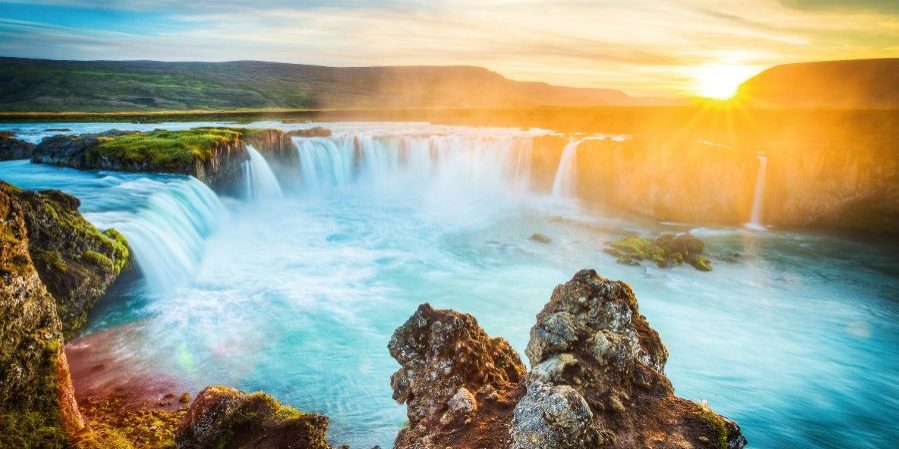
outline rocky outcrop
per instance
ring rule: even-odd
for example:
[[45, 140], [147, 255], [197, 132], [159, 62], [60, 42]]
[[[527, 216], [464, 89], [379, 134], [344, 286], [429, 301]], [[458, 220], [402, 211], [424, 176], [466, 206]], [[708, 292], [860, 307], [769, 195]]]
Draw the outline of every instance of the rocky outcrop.
[[0, 132], [0, 161], [24, 159], [30, 159], [36, 146], [35, 144], [17, 139], [13, 138], [13, 133], [9, 132]]
[[398, 434], [395, 448], [576, 449], [593, 447], [626, 448], [679, 448], [740, 449], [747, 443], [736, 424], [702, 405], [674, 396], [674, 389], [663, 371], [668, 354], [660, 338], [640, 313], [633, 292], [625, 283], [603, 279], [594, 270], [583, 270], [555, 289], [550, 301], [537, 317], [526, 351], [532, 369], [526, 374], [516, 354], [504, 340], [489, 338], [471, 316], [448, 310], [435, 310], [425, 303], [395, 333], [388, 347], [402, 367], [392, 377], [395, 400], [407, 404], [409, 425]]
[[508, 447], [509, 436], [505, 426], [511, 418], [512, 408], [521, 393], [519, 382], [526, 371], [514, 349], [503, 338], [491, 338], [480, 327], [474, 317], [450, 310], [435, 310], [428, 304], [422, 304], [406, 323], [395, 331], [388, 346], [390, 353], [402, 366], [391, 378], [393, 397], [397, 402], [407, 404], [408, 426], [401, 430], [396, 439], [395, 448], [457, 447], [463, 443], [468, 447]]
[[129, 263], [130, 257], [128, 246], [123, 236], [113, 229], [101, 232], [81, 216], [78, 210], [80, 203], [77, 198], [55, 190], [36, 192], [12, 190], [8, 184], [2, 187], [15, 197], [23, 209], [28, 235], [28, 245], [32, 260], [41, 280], [56, 302], [56, 310], [60, 318], [63, 333], [67, 339], [74, 336], [86, 322], [90, 311], [95, 303]]
[[[57, 135], [43, 139], [34, 151], [31, 162], [85, 169], [151, 173], [168, 173], [190, 175], [195, 177], [219, 192], [230, 193], [242, 180], [242, 163], [248, 159], [245, 145], [237, 131], [211, 130], [164, 131], [159, 130], [146, 133], [129, 133], [114, 131], [98, 134], [74, 135]], [[129, 140], [118, 145], [118, 138], [126, 136]], [[194, 151], [197, 144], [201, 148]], [[177, 147], [183, 142], [183, 147]]]
[[176, 441], [178, 449], [332, 449], [324, 438], [330, 421], [322, 415], [304, 413], [280, 404], [272, 397], [263, 393], [247, 393], [222, 386], [211, 386], [202, 391], [193, 402], [176, 434]]
[[18, 190], [4, 183], [0, 185], [0, 247], [0, 337], [0, 430], [0, 447], [24, 447], [60, 448], [66, 445], [67, 436], [82, 430], [83, 423], [75, 401], [62, 343], [62, 332], [54, 301], [43, 285], [29, 255], [25, 213], [14, 195]]
[[716, 414], [705, 406], [674, 396], [674, 389], [663, 372], [668, 353], [658, 335], [639, 312], [636, 298], [627, 284], [602, 278], [594, 270], [582, 270], [572, 280], [556, 288], [549, 302], [539, 314], [526, 350], [532, 368], [525, 381], [527, 392], [516, 407], [510, 429], [514, 449], [549, 449], [590, 447], [629, 448], [661, 447], [670, 448], [710, 448], [730, 449], [741, 448], [747, 444], [736, 423]]

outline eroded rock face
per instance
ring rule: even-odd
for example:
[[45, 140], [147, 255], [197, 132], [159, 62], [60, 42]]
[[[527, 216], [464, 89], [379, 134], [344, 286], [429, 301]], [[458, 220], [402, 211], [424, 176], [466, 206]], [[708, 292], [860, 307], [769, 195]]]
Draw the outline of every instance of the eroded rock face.
[[213, 156], [205, 160], [198, 158], [175, 165], [156, 163], [149, 161], [136, 161], [123, 158], [108, 158], [91, 151], [99, 146], [103, 139], [132, 133], [114, 130], [98, 134], [70, 135], [57, 135], [44, 138], [36, 147], [31, 158], [32, 162], [83, 169], [104, 170], [150, 173], [168, 173], [192, 175], [218, 192], [229, 193], [238, 186], [243, 178], [242, 163], [250, 158], [242, 141], [223, 143], [212, 149]]
[[663, 373], [668, 354], [658, 335], [640, 314], [635, 296], [627, 284], [602, 278], [594, 270], [582, 270], [572, 280], [556, 288], [550, 301], [539, 314], [526, 350], [532, 369], [525, 381], [527, 392], [516, 407], [510, 430], [514, 449], [536, 449], [588, 447], [633, 448], [655, 447], [740, 449], [747, 443], [735, 423], [696, 403], [675, 397], [672, 385]]
[[41, 192], [20, 191], [12, 193], [24, 209], [30, 254], [41, 280], [55, 300], [64, 335], [69, 338], [75, 335], [85, 323], [94, 304], [128, 264], [130, 256], [125, 238], [112, 229], [101, 232], [81, 216], [78, 210], [80, 203], [78, 199], [59, 191], [50, 190]]
[[462, 442], [468, 447], [507, 447], [509, 441], [506, 426], [511, 418], [512, 407], [521, 394], [519, 383], [524, 374], [525, 369], [517, 354], [503, 338], [490, 338], [472, 316], [449, 310], [435, 310], [428, 304], [422, 304], [408, 321], [396, 330], [388, 346], [391, 354], [402, 366], [391, 378], [394, 399], [400, 403], [406, 403], [409, 426], [400, 431], [395, 444], [396, 448], [422, 448], [456, 446]]
[[176, 444], [181, 449], [332, 449], [324, 438], [330, 421], [323, 415], [302, 413], [280, 404], [272, 397], [263, 393], [247, 393], [223, 386], [211, 386], [203, 390], [192, 403], [183, 422], [176, 433]]
[[0, 183], [0, 320], [0, 423], [0, 447], [61, 447], [66, 444], [66, 436], [78, 431], [84, 426], [75, 401], [62, 346], [62, 335], [54, 301], [41, 282], [29, 256], [25, 214], [14, 195], [19, 191], [8, 184]]
[[0, 132], [0, 161], [8, 160], [29, 159], [31, 158], [33, 151], [36, 146], [35, 144], [17, 139], [14, 138], [12, 132]]

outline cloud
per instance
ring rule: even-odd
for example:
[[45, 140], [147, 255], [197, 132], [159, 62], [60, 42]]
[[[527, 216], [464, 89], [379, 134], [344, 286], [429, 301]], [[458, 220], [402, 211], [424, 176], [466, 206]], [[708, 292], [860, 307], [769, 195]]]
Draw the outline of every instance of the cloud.
[[899, 20], [890, 15], [869, 11], [847, 14], [825, 10], [806, 11], [782, 4], [780, 0], [758, 0], [750, 7], [740, 0], [634, 0], [630, 1], [456, 0], [367, 2], [352, 0], [290, 2], [282, 0], [177, 2], [172, 0], [46, 0], [37, 2], [0, 3], [5, 18], [0, 21], [0, 55], [77, 59], [227, 60], [250, 59], [339, 66], [384, 65], [481, 65], [514, 79], [541, 80], [564, 85], [621, 88], [633, 94], [666, 95], [689, 93], [697, 67], [716, 64], [737, 64], [761, 70], [775, 64], [807, 60], [899, 56]]
[[899, 14], [899, 1], [893, 0], [779, 0], [782, 4], [788, 7], [802, 10], [815, 11], [858, 11], [875, 12], [891, 14]]

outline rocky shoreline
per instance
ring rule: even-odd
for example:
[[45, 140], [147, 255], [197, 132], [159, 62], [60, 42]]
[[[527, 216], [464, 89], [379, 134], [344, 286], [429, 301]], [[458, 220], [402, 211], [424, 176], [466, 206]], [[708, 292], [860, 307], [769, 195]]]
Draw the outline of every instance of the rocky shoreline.
[[[602, 278], [593, 270], [584, 270], [556, 288], [533, 328], [527, 349], [530, 371], [506, 341], [486, 334], [473, 316], [424, 304], [394, 334], [387, 348], [401, 367], [390, 379], [396, 401], [406, 404], [409, 425], [400, 430], [394, 445], [398, 449], [459, 447], [533, 449], [598, 447], [623, 448], [654, 447], [739, 449], [747, 443], [736, 424], [699, 404], [677, 397], [663, 370], [668, 352], [639, 310], [636, 299], [627, 284]], [[112, 230], [98, 231], [77, 213], [77, 199], [56, 191], [26, 192], [4, 183], [0, 185], [0, 309], [4, 322], [0, 329], [0, 423], [8, 430], [0, 435], [1, 447], [76, 448], [327, 448], [328, 417], [287, 407], [265, 393], [245, 393], [223, 386], [210, 386], [188, 405], [189, 397], [166, 396], [170, 399], [154, 404], [129, 401], [127, 393], [77, 403], [63, 346], [66, 337], [76, 334], [97, 298], [127, 268], [130, 257], [124, 239]], [[59, 259], [45, 256], [60, 251]]]

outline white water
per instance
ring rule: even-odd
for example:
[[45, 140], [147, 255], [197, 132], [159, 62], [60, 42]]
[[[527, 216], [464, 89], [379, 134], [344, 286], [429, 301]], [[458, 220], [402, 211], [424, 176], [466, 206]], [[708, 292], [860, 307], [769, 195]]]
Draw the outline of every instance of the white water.
[[576, 195], [577, 157], [577, 149], [581, 142], [579, 139], [572, 139], [563, 149], [552, 187], [552, 196], [560, 198], [572, 198]]
[[[120, 284], [94, 311], [87, 337], [74, 343], [114, 360], [99, 369], [115, 379], [174, 378], [192, 394], [208, 384], [225, 384], [249, 391], [264, 390], [301, 409], [331, 416], [330, 441], [360, 448], [389, 445], [406, 419], [405, 408], [391, 400], [390, 375], [398, 366], [385, 350], [392, 332], [424, 301], [474, 314], [490, 335], [506, 337], [522, 355], [534, 320], [555, 286], [583, 267], [593, 267], [608, 278], [625, 280], [634, 288], [641, 308], [672, 354], [666, 369], [680, 397], [703, 401], [741, 424], [754, 448], [889, 448], [899, 406], [899, 347], [899, 307], [895, 241], [856, 242], [824, 234], [720, 228], [693, 230], [704, 238], [715, 268], [707, 274], [684, 267], [625, 266], [601, 251], [606, 241], [633, 233], [686, 232], [690, 227], [576, 213], [541, 192], [527, 191], [531, 135], [516, 129], [464, 129], [426, 125], [324, 124], [336, 133], [331, 139], [297, 139], [302, 182], [283, 179], [284, 199], [228, 201], [229, 213], [223, 218], [186, 209], [187, 216], [219, 228], [197, 246], [198, 267], [187, 265], [190, 279], [178, 290], [162, 294]], [[84, 172], [15, 161], [0, 163], [0, 178], [27, 188], [58, 188], [78, 196], [89, 219], [103, 227], [146, 218], [141, 212], [154, 194], [173, 195], [161, 184], [193, 182], [185, 178]], [[171, 196], [175, 203], [160, 202], [159, 210], [177, 214], [189, 200]], [[536, 231], [552, 237], [552, 244], [539, 244], [527, 238]], [[159, 263], [177, 256], [159, 254]]]
[[246, 149], [249, 155], [249, 160], [244, 163], [244, 167], [247, 193], [250, 197], [255, 198], [275, 199], [283, 197], [283, 192], [273, 171], [264, 157], [251, 145], [247, 145]]
[[765, 228], [762, 222], [762, 215], [763, 199], [766, 175], [767, 159], [765, 156], [760, 154], [758, 157], [759, 165], [754, 193], [752, 209], [750, 222], [746, 226], [749, 228], [757, 230], [764, 230]]

